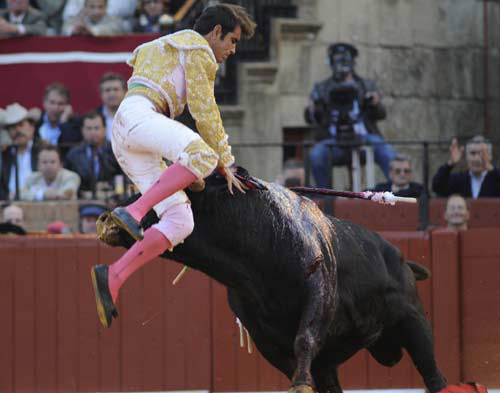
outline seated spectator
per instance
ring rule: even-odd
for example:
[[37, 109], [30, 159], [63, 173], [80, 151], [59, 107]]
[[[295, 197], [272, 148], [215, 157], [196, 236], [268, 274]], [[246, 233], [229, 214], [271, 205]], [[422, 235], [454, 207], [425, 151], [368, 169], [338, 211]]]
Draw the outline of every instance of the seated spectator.
[[83, 193], [95, 192], [98, 187], [98, 182], [104, 182], [111, 185], [115, 175], [120, 174], [120, 169], [113, 153], [110, 142], [106, 140], [105, 134], [104, 117], [98, 111], [94, 111], [87, 114], [83, 117], [83, 124], [82, 128], [83, 142], [69, 151], [66, 157], [65, 164], [66, 168], [79, 174], [81, 179], [81, 183], [78, 195], [83, 196]]
[[80, 206], [80, 232], [84, 234], [97, 234], [96, 222], [99, 215], [107, 211], [106, 207], [98, 204], [86, 204]]
[[[108, 15], [122, 19], [131, 19], [137, 7], [137, 0], [108, 0], [106, 8]], [[81, 10], [84, 6], [86, 0], [66, 0], [64, 9], [63, 13], [63, 17], [65, 20], [71, 17], [77, 16]]]
[[470, 217], [468, 206], [466, 201], [461, 195], [453, 194], [447, 199], [444, 217], [447, 223], [447, 229], [456, 231], [461, 230], [468, 230], [468, 221]]
[[305, 171], [304, 167], [303, 162], [295, 159], [288, 159], [283, 166], [283, 173], [278, 177], [276, 181], [280, 184], [286, 187], [300, 186], [304, 186], [305, 182]]
[[391, 181], [384, 183], [380, 183], [376, 185], [373, 191], [380, 192], [391, 191], [395, 196], [408, 197], [419, 197], [423, 189], [422, 185], [419, 184], [412, 181], [412, 170], [410, 160], [408, 156], [398, 154], [390, 163], [389, 177]]
[[80, 178], [78, 174], [69, 170], [62, 168], [60, 156], [56, 146], [47, 144], [40, 147], [38, 157], [38, 171], [34, 172], [27, 176], [25, 184], [21, 192], [21, 199], [31, 201], [56, 200], [65, 200], [76, 199], [78, 190], [80, 183]]
[[37, 160], [38, 150], [37, 145], [34, 141], [35, 126], [26, 109], [17, 103], [15, 103], [6, 107], [5, 123], [13, 144], [2, 153], [1, 183], [7, 190], [9, 199], [13, 199], [16, 194], [16, 162], [17, 164], [17, 180], [19, 191], [23, 188], [28, 175], [37, 169]]
[[11, 204], [4, 207], [3, 212], [3, 222], [8, 222], [14, 224], [18, 226], [23, 227], [25, 226], [24, 215], [22, 208], [17, 205], [13, 204]]
[[107, 0], [85, 0], [84, 5], [79, 14], [65, 20], [62, 30], [63, 35], [81, 35], [106, 36], [115, 35], [124, 32], [120, 19], [113, 16], [107, 15], [106, 10], [107, 4]]
[[28, 35], [45, 35], [47, 28], [44, 15], [39, 11], [29, 6], [29, 0], [7, 0], [7, 10], [0, 10], [0, 39], [5, 38]]
[[70, 104], [70, 94], [68, 89], [63, 84], [55, 82], [46, 87], [43, 99], [43, 112], [40, 120], [37, 125], [37, 135], [40, 139], [58, 147], [63, 158], [70, 147], [82, 141], [80, 128], [81, 126], [78, 118], [73, 115], [73, 110]]
[[137, 33], [160, 33], [164, 34], [172, 32], [174, 28], [175, 22], [173, 17], [167, 13], [169, 1], [167, 0], [141, 0], [140, 5], [139, 12], [134, 22], [133, 31]]
[[468, 141], [465, 148], [467, 168], [467, 171], [462, 171], [455, 173], [451, 173], [453, 168], [461, 161], [464, 149], [463, 146], [459, 146], [457, 139], [453, 138], [450, 148], [450, 157], [447, 163], [441, 166], [438, 171], [434, 176], [432, 182], [432, 190], [439, 196], [446, 197], [454, 194], [458, 194], [466, 198], [493, 197], [500, 197], [500, 171], [492, 165], [492, 144], [483, 137], [478, 135]]
[[[0, 108], [0, 153], [4, 151], [12, 142], [8, 132], [4, 127], [5, 127], [5, 122], [6, 112], [4, 109]], [[0, 168], [1, 166], [1, 157], [0, 159]]]
[[15, 205], [6, 205], [3, 210], [3, 220], [0, 224], [0, 234], [9, 234], [24, 235], [26, 234], [24, 216], [23, 210], [19, 206]]
[[119, 74], [111, 72], [107, 72], [101, 77], [99, 85], [100, 96], [102, 105], [96, 109], [105, 117], [106, 136], [107, 140], [111, 141], [111, 137], [113, 121], [117, 110], [127, 91], [127, 84], [124, 78]]

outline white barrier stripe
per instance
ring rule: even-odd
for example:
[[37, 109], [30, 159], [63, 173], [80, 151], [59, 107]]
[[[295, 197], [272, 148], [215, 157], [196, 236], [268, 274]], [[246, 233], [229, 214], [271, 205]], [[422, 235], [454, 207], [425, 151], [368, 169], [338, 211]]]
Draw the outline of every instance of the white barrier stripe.
[[95, 52], [74, 51], [70, 52], [33, 52], [10, 54], [0, 54], [0, 65], [30, 63], [61, 63], [76, 62], [99, 63], [119, 63], [124, 62], [132, 57], [132, 52], [119, 52], [103, 53]]
[[[344, 390], [344, 393], [424, 393], [427, 391], [424, 389], [358, 389], [350, 389], [348, 390]], [[267, 392], [236, 392], [239, 393], [288, 393], [284, 391], [269, 391]], [[500, 393], [500, 389], [490, 389], [486, 386], [488, 393]], [[217, 392], [212, 392], [215, 393]]]

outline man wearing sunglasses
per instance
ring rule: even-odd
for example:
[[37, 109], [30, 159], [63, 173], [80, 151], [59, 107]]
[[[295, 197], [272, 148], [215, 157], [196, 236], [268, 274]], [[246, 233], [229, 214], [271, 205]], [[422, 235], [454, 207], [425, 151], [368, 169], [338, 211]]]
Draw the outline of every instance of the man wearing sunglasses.
[[419, 197], [422, 192], [423, 186], [412, 181], [412, 172], [410, 158], [404, 155], [398, 154], [390, 163], [389, 177], [391, 181], [377, 184], [374, 190], [378, 192], [389, 191], [397, 196], [408, 197]]

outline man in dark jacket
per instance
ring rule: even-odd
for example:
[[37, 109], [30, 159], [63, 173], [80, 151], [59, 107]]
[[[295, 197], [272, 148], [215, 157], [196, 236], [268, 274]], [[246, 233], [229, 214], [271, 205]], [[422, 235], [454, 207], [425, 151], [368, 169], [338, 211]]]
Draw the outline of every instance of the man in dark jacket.
[[373, 144], [375, 160], [389, 179], [389, 163], [396, 154], [393, 148], [385, 143], [377, 127], [376, 122], [386, 117], [386, 111], [374, 82], [360, 77], [354, 71], [355, 59], [359, 53], [354, 46], [343, 43], [331, 44], [328, 50], [328, 59], [333, 72], [331, 77], [318, 83], [314, 87], [310, 97], [310, 102], [305, 114], [306, 122], [319, 126], [325, 132], [322, 140], [314, 146], [309, 157], [317, 187], [329, 187], [329, 161], [336, 165], [346, 165], [350, 160], [349, 149], [338, 146], [338, 142], [355, 142]]
[[390, 167], [389, 176], [391, 180], [389, 182], [377, 184], [373, 191], [380, 192], [388, 191], [393, 193], [394, 195], [404, 197], [414, 197], [418, 198], [422, 192], [423, 188], [422, 185], [412, 181], [412, 169], [409, 157], [399, 154], [390, 162]]
[[38, 155], [38, 145], [34, 139], [35, 129], [34, 122], [26, 108], [16, 103], [6, 106], [5, 125], [13, 143], [2, 152], [2, 161], [0, 182], [5, 192], [4, 198], [9, 199], [15, 198], [17, 193], [24, 185], [27, 176], [37, 169]]
[[43, 99], [43, 107], [44, 111], [37, 125], [37, 137], [53, 145], [57, 146], [63, 159], [70, 148], [81, 142], [82, 138], [80, 129], [81, 127], [80, 120], [74, 115], [70, 102], [70, 94], [68, 89], [63, 84], [55, 82], [46, 87]]
[[85, 191], [95, 191], [97, 183], [104, 182], [111, 184], [115, 175], [120, 174], [121, 172], [112, 150], [110, 142], [106, 140], [106, 136], [105, 121], [101, 113], [93, 111], [83, 116], [82, 125], [83, 142], [69, 151], [66, 157], [65, 164], [66, 168], [79, 174], [81, 179], [81, 183], [79, 191], [80, 194]]
[[46, 33], [47, 27], [44, 15], [39, 11], [29, 6], [29, 0], [7, 0], [7, 10], [0, 10], [0, 39], [4, 38], [28, 35], [43, 35]]
[[432, 190], [439, 196], [446, 197], [452, 194], [458, 194], [466, 198], [493, 197], [500, 197], [500, 171], [492, 165], [492, 144], [483, 137], [478, 135], [467, 142], [465, 149], [468, 170], [455, 173], [451, 173], [453, 168], [461, 161], [464, 149], [463, 146], [459, 146], [457, 139], [453, 138], [450, 148], [450, 157], [447, 163], [441, 166], [438, 171], [434, 176], [432, 182]]

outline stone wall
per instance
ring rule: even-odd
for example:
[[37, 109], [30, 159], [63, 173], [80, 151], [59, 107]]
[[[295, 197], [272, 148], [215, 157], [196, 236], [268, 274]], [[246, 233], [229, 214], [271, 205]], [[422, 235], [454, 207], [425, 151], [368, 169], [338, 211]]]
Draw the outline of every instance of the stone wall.
[[[388, 117], [380, 126], [386, 138], [400, 140], [447, 140], [454, 135], [469, 135], [484, 131], [485, 93], [483, 20], [483, 0], [294, 0], [299, 8], [299, 21], [276, 20], [273, 26], [273, 47], [271, 63], [277, 66], [275, 78], [265, 84], [247, 80], [242, 72], [240, 104], [245, 108], [244, 140], [253, 142], [280, 141], [282, 127], [304, 125], [303, 110], [314, 82], [330, 75], [329, 67], [325, 63], [327, 46], [334, 41], [351, 42], [361, 51], [356, 69], [360, 75], [375, 80], [384, 95], [384, 102], [388, 110]], [[489, 137], [497, 140], [500, 135], [500, 20], [500, 2], [488, 3], [489, 47], [488, 103], [490, 128]], [[265, 159], [259, 160], [253, 153], [255, 170], [270, 181], [277, 173], [281, 156], [274, 151], [264, 153]], [[446, 147], [433, 150], [431, 175], [439, 163], [446, 158]], [[420, 149], [399, 149], [415, 157], [414, 165], [419, 179]], [[248, 70], [249, 65], [245, 64], [242, 68]]]

